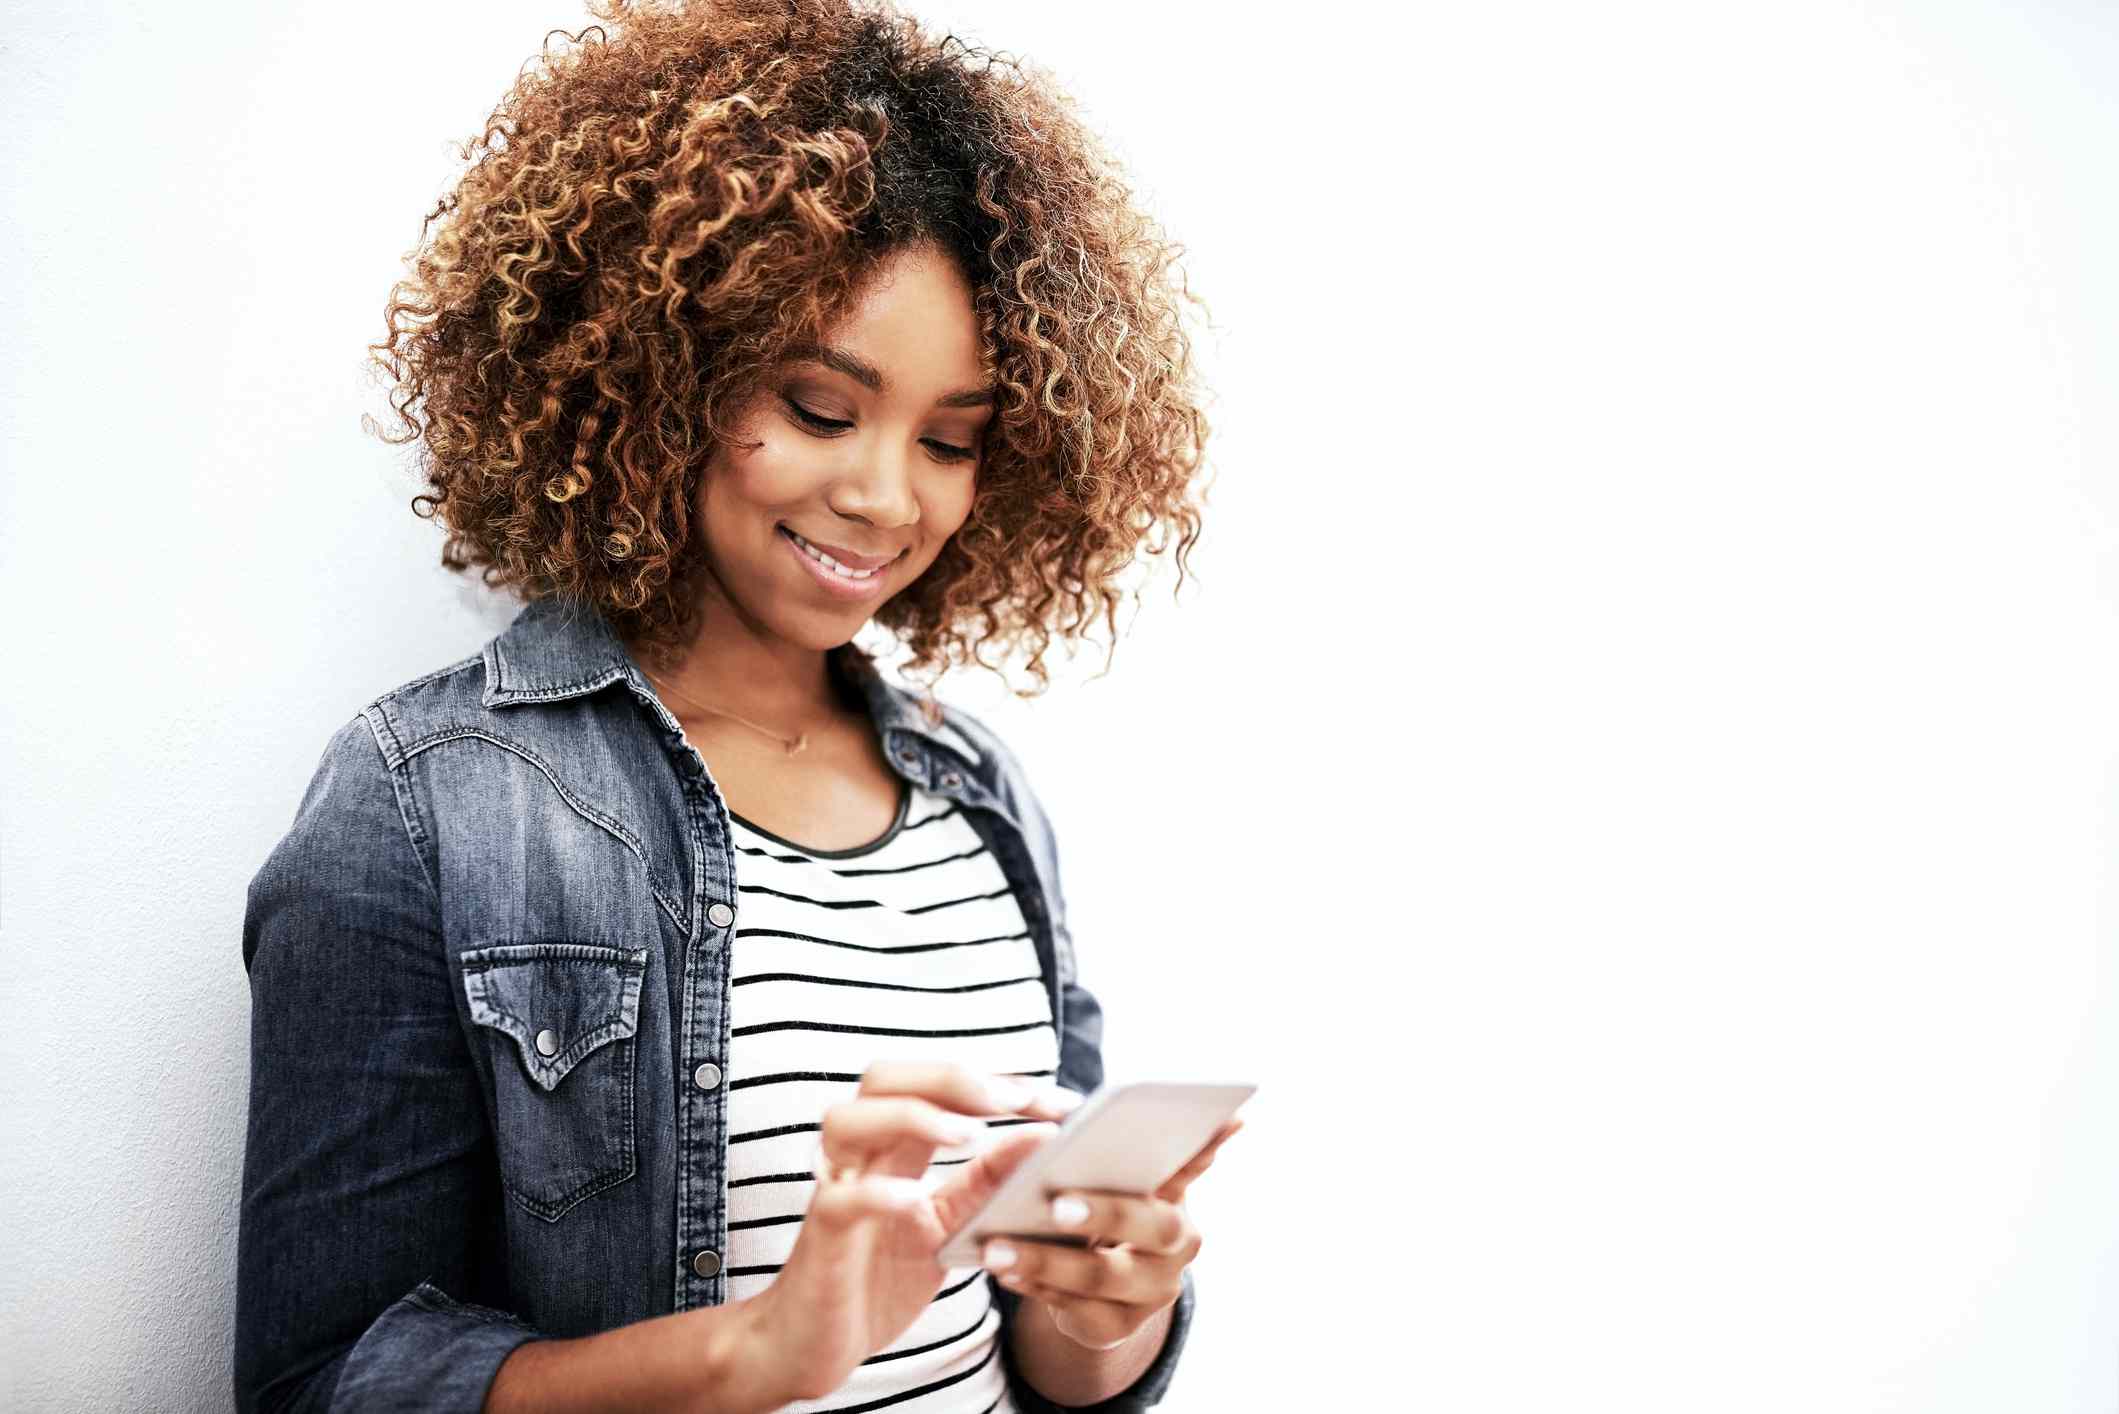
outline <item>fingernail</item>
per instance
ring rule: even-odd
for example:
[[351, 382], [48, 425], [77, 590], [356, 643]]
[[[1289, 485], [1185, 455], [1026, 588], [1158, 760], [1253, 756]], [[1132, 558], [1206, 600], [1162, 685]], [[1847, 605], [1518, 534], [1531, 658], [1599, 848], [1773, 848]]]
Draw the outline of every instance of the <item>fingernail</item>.
[[1042, 1097], [1046, 1105], [1063, 1113], [1071, 1112], [1082, 1103], [1085, 1097], [1078, 1093], [1063, 1087], [1053, 1086], [1044, 1091]]
[[997, 1271], [1011, 1266], [1016, 1261], [1016, 1253], [1013, 1247], [1005, 1242], [996, 1241], [988, 1244], [985, 1250], [984, 1265], [989, 1269]]
[[1079, 1198], [1069, 1195], [1060, 1195], [1053, 1200], [1050, 1209], [1052, 1220], [1062, 1227], [1073, 1227], [1085, 1221], [1089, 1215], [1088, 1205]]
[[983, 1122], [957, 1117], [952, 1117], [944, 1121], [942, 1128], [947, 1142], [951, 1144], [967, 1144], [986, 1131], [986, 1126]]

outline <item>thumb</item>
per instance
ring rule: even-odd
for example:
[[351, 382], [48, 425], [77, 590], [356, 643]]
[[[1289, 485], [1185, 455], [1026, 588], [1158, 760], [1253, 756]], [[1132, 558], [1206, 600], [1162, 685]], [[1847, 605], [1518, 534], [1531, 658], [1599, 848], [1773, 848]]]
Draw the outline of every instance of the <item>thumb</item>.
[[1059, 1131], [1056, 1123], [1036, 1122], [1009, 1127], [1004, 1136], [993, 1141], [970, 1161], [960, 1166], [958, 1172], [934, 1190], [933, 1198], [936, 1214], [947, 1232], [954, 1232], [971, 1217], [1014, 1171]]

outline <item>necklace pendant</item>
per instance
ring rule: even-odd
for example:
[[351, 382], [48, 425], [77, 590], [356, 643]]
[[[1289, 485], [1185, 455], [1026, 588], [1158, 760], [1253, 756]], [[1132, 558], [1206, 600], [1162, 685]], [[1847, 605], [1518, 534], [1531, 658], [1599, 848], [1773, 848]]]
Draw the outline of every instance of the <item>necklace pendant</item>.
[[787, 745], [787, 754], [792, 756], [802, 751], [808, 744], [807, 732], [804, 732]]

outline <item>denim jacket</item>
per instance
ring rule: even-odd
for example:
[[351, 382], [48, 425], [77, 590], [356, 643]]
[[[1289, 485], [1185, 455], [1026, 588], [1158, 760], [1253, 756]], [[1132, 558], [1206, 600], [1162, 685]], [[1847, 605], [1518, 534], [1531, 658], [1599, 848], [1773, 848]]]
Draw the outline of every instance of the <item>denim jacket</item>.
[[[527, 1339], [584, 1335], [725, 1300], [727, 1106], [718, 1068], [729, 1057], [728, 945], [740, 920], [728, 811], [707, 768], [606, 621], [590, 605], [534, 601], [481, 652], [381, 695], [334, 735], [286, 833], [249, 884], [242, 942], [252, 995], [251, 1076], [240, 1211], [234, 1381], [238, 1410], [477, 1410], [505, 1356]], [[911, 694], [870, 671], [855, 674], [887, 759], [898, 776], [957, 802], [1003, 868], [1031, 929], [1059, 1037], [1058, 1083], [1085, 1095], [1102, 1085], [1101, 1007], [1076, 978], [1050, 825], [1013, 755], [985, 725], [953, 706], [931, 727]], [[1188, 1270], [1163, 1350], [1139, 1380], [1096, 1410], [1140, 1411], [1162, 1399], [1190, 1325], [1194, 1294]], [[1013, 1401], [1033, 1414], [1059, 1409], [1021, 1380], [1006, 1341], [1021, 1298], [985, 1277], [1002, 1312], [1001, 1352]]]

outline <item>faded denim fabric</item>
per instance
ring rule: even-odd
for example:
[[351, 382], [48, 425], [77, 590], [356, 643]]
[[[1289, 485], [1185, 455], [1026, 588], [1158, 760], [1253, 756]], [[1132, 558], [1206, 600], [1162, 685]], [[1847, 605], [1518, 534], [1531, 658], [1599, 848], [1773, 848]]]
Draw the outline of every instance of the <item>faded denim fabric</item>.
[[[584, 1335], [724, 1300], [726, 1091], [705, 1064], [729, 1056], [726, 948], [740, 919], [728, 812], [706, 768], [604, 619], [589, 605], [533, 602], [478, 654], [384, 693], [332, 737], [289, 830], [249, 884], [242, 944], [253, 1000], [248, 1124], [240, 1209], [234, 1383], [238, 1410], [479, 1410], [501, 1361], [524, 1340]], [[1012, 884], [1034, 939], [1060, 1038], [1058, 1082], [1085, 1095], [1102, 1085], [1101, 1007], [1077, 979], [1050, 826], [1013, 755], [985, 725], [953, 706], [933, 728], [907, 691], [866, 672], [857, 679], [889, 762], [900, 776], [959, 803]], [[1094, 1409], [1140, 1411], [1162, 1399], [1187, 1334], [1195, 1301], [1189, 1270], [1162, 1353], [1132, 1387]], [[1016, 1371], [1001, 1339], [1012, 1399], [1031, 1414], [1055, 1410]], [[1021, 1299], [985, 1277], [1011, 1325]]]

